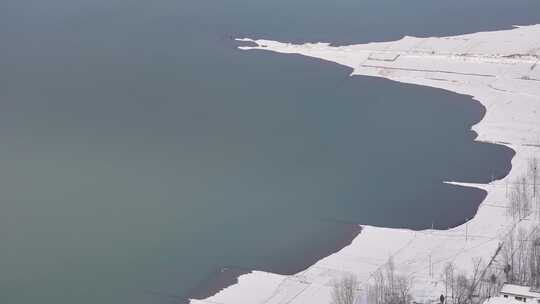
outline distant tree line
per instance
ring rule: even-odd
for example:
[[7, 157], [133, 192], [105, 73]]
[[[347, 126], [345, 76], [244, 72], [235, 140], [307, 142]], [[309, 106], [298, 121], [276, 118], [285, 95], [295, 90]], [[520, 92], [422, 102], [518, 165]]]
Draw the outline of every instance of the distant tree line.
[[540, 288], [540, 239], [539, 226], [528, 229], [521, 228], [516, 231], [512, 231], [506, 238], [502, 252], [504, 278], [507, 282], [517, 284]]
[[[504, 278], [507, 282], [531, 286], [536, 288], [540, 288], [540, 228], [536, 226], [529, 229], [522, 228], [514, 229], [509, 233], [503, 243], [503, 251], [502, 249]], [[527, 162], [527, 173], [516, 182], [512, 188], [509, 197], [507, 209], [507, 215], [510, 216], [517, 222], [531, 216], [530, 220], [540, 220], [540, 197], [538, 194], [539, 162], [537, 158], [533, 157]]]
[[536, 211], [535, 214], [536, 218], [540, 218], [540, 201], [538, 193], [538, 184], [537, 186], [539, 169], [539, 163], [537, 157], [532, 157], [527, 164], [527, 173], [514, 182], [510, 190], [507, 211], [507, 215], [512, 217], [515, 220], [521, 220], [531, 215], [532, 211]]
[[381, 270], [380, 269], [373, 274], [373, 281], [375, 282], [368, 287], [368, 303], [379, 304], [408, 304], [413, 300], [410, 292], [412, 287], [412, 279], [404, 275], [396, 273], [395, 265], [393, 260], [391, 257]]

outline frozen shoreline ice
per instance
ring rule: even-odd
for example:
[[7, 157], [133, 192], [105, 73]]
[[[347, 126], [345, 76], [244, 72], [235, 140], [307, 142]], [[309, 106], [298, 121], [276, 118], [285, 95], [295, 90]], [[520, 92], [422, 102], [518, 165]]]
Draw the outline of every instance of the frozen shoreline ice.
[[[380, 77], [400, 82], [438, 88], [472, 96], [486, 107], [486, 116], [472, 129], [478, 133], [477, 141], [492, 142], [506, 145], [516, 151], [510, 174], [502, 180], [486, 184], [466, 184], [456, 181], [452, 184], [485, 189], [488, 194], [474, 218], [463, 225], [447, 230], [431, 230], [417, 231], [367, 226], [363, 226], [363, 231], [351, 244], [338, 252], [322, 259], [301, 273], [287, 276], [255, 271], [239, 277], [239, 282], [204, 300], [191, 300], [191, 303], [255, 304], [260, 303], [322, 304], [330, 303], [331, 283], [348, 272], [356, 275], [364, 288], [375, 271], [384, 265], [389, 257], [393, 257], [397, 271], [413, 278], [414, 286], [412, 293], [416, 301], [427, 302], [438, 298], [443, 287], [440, 281], [440, 274], [445, 264], [451, 261], [460, 269], [468, 270], [474, 257], [481, 257], [487, 260], [492, 256], [504, 235], [514, 227], [531, 225], [531, 218], [515, 224], [505, 213], [507, 185], [526, 172], [527, 161], [534, 155], [540, 156], [540, 24], [499, 31], [477, 33], [457, 36], [424, 38], [406, 37], [398, 41], [363, 44], [335, 47], [327, 43], [311, 43], [299, 45], [268, 40], [237, 39], [238, 41], [249, 42], [257, 46], [241, 46], [242, 50], [263, 50], [286, 54], [295, 54], [322, 59], [352, 68], [352, 75]], [[430, 260], [433, 271], [430, 275]]]

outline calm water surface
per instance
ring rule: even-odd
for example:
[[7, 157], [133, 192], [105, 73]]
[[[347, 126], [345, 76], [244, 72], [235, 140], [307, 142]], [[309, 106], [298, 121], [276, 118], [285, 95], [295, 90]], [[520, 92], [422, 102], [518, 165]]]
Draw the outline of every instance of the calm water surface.
[[2, 0], [0, 12], [0, 302], [14, 304], [120, 304], [175, 303], [211, 279], [220, 267], [273, 270], [284, 273], [297, 271], [322, 253], [337, 249], [337, 244], [351, 234], [350, 222], [419, 229], [435, 225], [442, 228], [458, 224], [474, 214], [484, 192], [442, 184], [446, 180], [485, 182], [508, 173], [512, 151], [500, 146], [472, 142], [476, 135], [469, 129], [482, 118], [486, 109], [468, 97], [433, 89], [361, 77], [348, 78], [348, 69], [306, 58], [236, 50], [231, 35], [294, 41], [329, 41], [337, 44], [400, 39], [404, 35], [450, 35], [540, 22], [540, 1], [514, 0], [437, 1], [345, 0], [329, 1], [309, 0], [247, 1], [172, 0], [154, 1], [130, 0]]

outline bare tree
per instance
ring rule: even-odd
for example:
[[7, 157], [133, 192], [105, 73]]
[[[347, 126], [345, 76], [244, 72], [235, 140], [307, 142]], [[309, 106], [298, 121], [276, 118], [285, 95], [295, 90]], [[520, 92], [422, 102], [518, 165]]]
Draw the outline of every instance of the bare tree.
[[[500, 287], [505, 280], [499, 278], [503, 275], [498, 264], [486, 263], [480, 258], [474, 258], [472, 261], [472, 267], [467, 269], [467, 272], [457, 269], [452, 262], [446, 264], [442, 276], [442, 280], [445, 285], [445, 303], [450, 304], [466, 304], [479, 303], [496, 294], [500, 289]], [[496, 251], [498, 255], [499, 250]]]
[[500, 288], [501, 283], [500, 285], [499, 275], [495, 272], [491, 272], [489, 275], [487, 281], [486, 279], [487, 284], [487, 288], [485, 290], [484, 297], [491, 298], [489, 297], [495, 296]]
[[534, 288], [539, 289], [540, 287], [540, 236], [536, 234], [533, 238], [532, 242], [531, 251], [530, 265], [531, 273], [531, 284]]
[[465, 273], [460, 273], [456, 278], [456, 285], [455, 296], [453, 299], [454, 304], [466, 304], [470, 303], [469, 290], [470, 292], [469, 285], [470, 287], [469, 280]]
[[540, 236], [538, 226], [528, 230], [521, 228], [508, 234], [502, 249], [502, 258], [504, 265], [504, 272], [506, 275], [506, 281], [511, 283], [527, 285], [536, 287], [540, 287]]
[[407, 304], [413, 301], [410, 292], [412, 285], [412, 280], [405, 275], [401, 275], [396, 272], [395, 265], [392, 258], [390, 258], [383, 269], [378, 270], [373, 276], [373, 284], [369, 286], [368, 295], [368, 302], [371, 304]]
[[395, 294], [394, 302], [391, 303], [402, 304], [407, 304], [412, 302], [412, 296], [410, 292], [410, 291], [412, 287], [412, 280], [409, 278], [405, 276], [397, 276], [395, 280], [395, 284], [394, 288], [395, 288], [394, 294]]
[[386, 265], [386, 281], [388, 285], [386, 289], [387, 289], [388, 297], [392, 297], [394, 296], [394, 292], [396, 288], [396, 284], [395, 265], [392, 257], [390, 257], [387, 262]]
[[516, 245], [514, 237], [515, 233], [513, 230], [505, 237], [504, 244], [502, 250], [502, 257], [504, 265], [505, 280], [510, 283], [514, 283], [514, 255], [516, 251], [517, 246]]
[[538, 160], [535, 155], [534, 157], [533, 157], [529, 160], [528, 165], [528, 174], [530, 178], [532, 181], [532, 197], [535, 198], [537, 194], [537, 181], [539, 168], [539, 164]]
[[511, 190], [507, 207], [507, 215], [513, 217], [514, 220], [520, 220], [530, 215], [532, 207], [528, 189], [529, 183], [526, 176], [524, 176], [516, 180]]
[[529, 196], [528, 186], [529, 188], [527, 177], [522, 177], [521, 181], [521, 185], [522, 185], [520, 193], [519, 192], [521, 203], [521, 207], [520, 218], [524, 218], [528, 216], [530, 214], [531, 210], [531, 200]]
[[386, 282], [385, 277], [382, 271], [378, 270], [380, 271], [375, 272], [373, 276], [373, 281], [374, 281], [373, 285], [370, 285], [368, 291], [368, 295], [369, 303], [377, 304], [381, 304], [385, 302], [386, 290]]
[[467, 297], [471, 302], [473, 298], [480, 298], [483, 296], [481, 291], [483, 278], [486, 271], [486, 266], [482, 259], [483, 258], [473, 258], [473, 264], [472, 273], [469, 279], [468, 295]]
[[514, 277], [517, 282], [521, 284], [528, 284], [530, 276], [529, 261], [528, 263], [529, 256], [528, 252], [529, 246], [529, 242], [528, 238], [530, 232], [525, 229], [520, 227], [518, 230], [516, 239], [517, 243], [517, 249], [514, 255], [515, 259], [514, 263], [515, 267]]
[[539, 190], [538, 188], [540, 165], [538, 158], [534, 156], [528, 161], [528, 177], [531, 181], [532, 185], [531, 190], [532, 188], [532, 193], [531, 197], [533, 209], [536, 211], [536, 215], [537, 219], [540, 219], [540, 195], [538, 194]]
[[520, 219], [521, 203], [520, 189], [518, 185], [517, 184], [512, 187], [509, 198], [507, 209], [507, 215], [512, 217], [515, 221], [516, 220]]
[[442, 273], [442, 278], [445, 285], [445, 298], [449, 300], [449, 295], [452, 300], [454, 298], [455, 276], [455, 267], [453, 263], [450, 262], [445, 265], [443, 275]]
[[331, 304], [354, 304], [355, 301], [358, 295], [358, 290], [359, 286], [357, 278], [353, 275], [347, 275], [334, 283], [332, 291], [332, 296], [331, 294], [332, 299]]
[[535, 288], [540, 288], [540, 240], [539, 227], [534, 227], [528, 235], [528, 239], [526, 241], [527, 245], [527, 262], [528, 276], [527, 280], [530, 285]]

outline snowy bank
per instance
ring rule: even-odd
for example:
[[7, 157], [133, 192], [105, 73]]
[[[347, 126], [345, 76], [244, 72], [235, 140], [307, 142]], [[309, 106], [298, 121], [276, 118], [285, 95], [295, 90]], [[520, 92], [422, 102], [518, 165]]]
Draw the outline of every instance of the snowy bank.
[[322, 304], [330, 303], [330, 295], [333, 281], [348, 273], [356, 275], [364, 288], [376, 271], [392, 256], [398, 271], [413, 278], [414, 285], [413, 294], [416, 301], [427, 302], [437, 300], [443, 287], [440, 281], [442, 269], [447, 262], [454, 262], [457, 267], [466, 270], [470, 267], [472, 258], [479, 257], [489, 260], [506, 234], [517, 225], [530, 225], [530, 219], [515, 223], [506, 214], [507, 190], [509, 185], [525, 173], [528, 159], [533, 155], [540, 155], [540, 24], [495, 32], [486, 32], [450, 37], [415, 38], [405, 37], [399, 41], [335, 47], [324, 43], [297, 45], [266, 40], [239, 39], [257, 45], [240, 47], [243, 51], [256, 49], [288, 54], [299, 54], [332, 62], [353, 68], [352, 74], [386, 78], [400, 82], [434, 87], [472, 96], [486, 107], [487, 112], [482, 121], [472, 128], [479, 134], [477, 140], [507, 145], [516, 152], [511, 173], [505, 179], [487, 184], [457, 184], [484, 189], [489, 192], [474, 218], [466, 224], [444, 231], [432, 230], [416, 231], [365, 226], [363, 231], [351, 244], [340, 251], [319, 261], [301, 273], [290, 276], [285, 276], [255, 271], [240, 277], [238, 283], [205, 300], [191, 300], [192, 304], [203, 303], [247, 304], [266, 303], [299, 303]]

